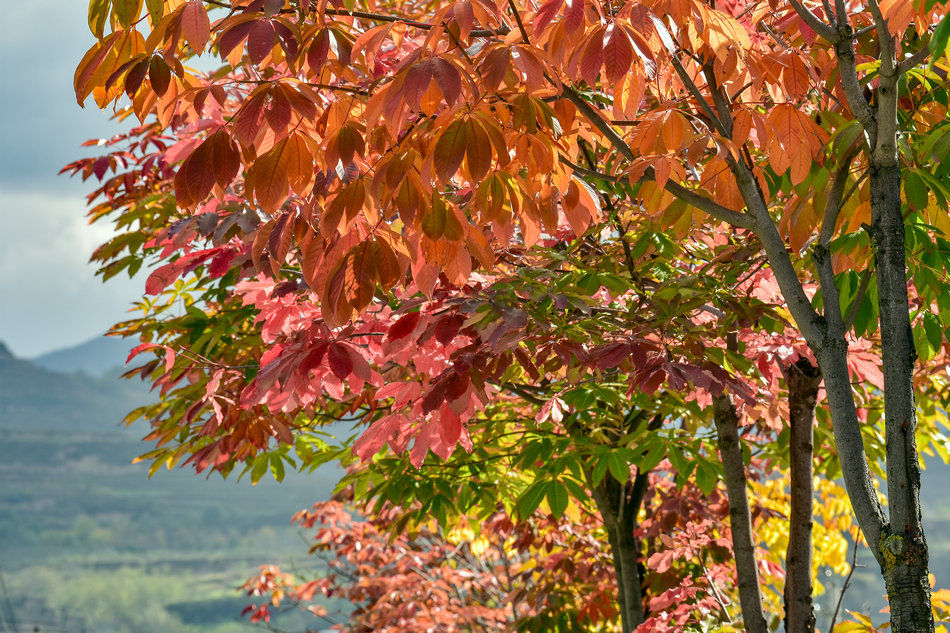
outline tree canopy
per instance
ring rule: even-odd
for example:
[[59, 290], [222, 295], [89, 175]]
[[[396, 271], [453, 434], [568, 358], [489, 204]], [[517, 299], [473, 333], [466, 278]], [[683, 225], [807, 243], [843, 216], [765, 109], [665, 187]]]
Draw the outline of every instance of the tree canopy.
[[[112, 152], [65, 167], [102, 182], [90, 196], [92, 220], [111, 220], [119, 232], [94, 253], [105, 278], [151, 265], [139, 316], [115, 329], [143, 340], [134, 353], [155, 356], [132, 371], [159, 386], [162, 401], [132, 414], [151, 421], [154, 467], [186, 463], [227, 473], [240, 466], [253, 478], [341, 458], [358, 498], [404, 512], [392, 529], [505, 512], [527, 521], [541, 508], [558, 517], [573, 509], [595, 513], [610, 547], [622, 629], [657, 626], [651, 598], [673, 587], [661, 554], [675, 545], [647, 535], [670, 485], [682, 501], [726, 494], [729, 513], [679, 525], [693, 545], [676, 551], [689, 559], [726, 533], [745, 630], [766, 631], [779, 616], [761, 577], [762, 502], [748, 500], [748, 488], [769, 485], [769, 471], [789, 472], [786, 560], [774, 559], [788, 631], [813, 631], [813, 475], [843, 479], [856, 521], [886, 580], [894, 631], [934, 631], [927, 547], [920, 521], [918, 448], [947, 454], [938, 428], [947, 403], [944, 348], [950, 312], [946, 293], [948, 204], [947, 42], [950, 28], [942, 2], [611, 0], [384, 2], [93, 0], [88, 21], [96, 41], [76, 69], [75, 96], [140, 122], [129, 134], [104, 142]], [[685, 613], [698, 613], [699, 595], [724, 603], [701, 565], [679, 569]], [[339, 444], [325, 433], [325, 424], [348, 420], [365, 425], [356, 439]], [[221, 67], [202, 73], [187, 65], [208, 55]], [[886, 508], [874, 487], [875, 474], [886, 484]]]

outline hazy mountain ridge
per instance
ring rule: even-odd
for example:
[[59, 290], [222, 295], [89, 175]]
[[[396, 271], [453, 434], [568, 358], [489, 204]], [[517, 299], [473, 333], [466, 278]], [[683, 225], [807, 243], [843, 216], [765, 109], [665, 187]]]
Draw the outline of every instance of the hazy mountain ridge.
[[124, 338], [100, 336], [70, 347], [55, 350], [29, 359], [34, 365], [53, 371], [67, 373], [82, 372], [95, 376], [102, 376], [109, 372], [122, 368], [131, 349], [135, 346], [136, 342]]
[[[0, 427], [15, 427], [21, 429], [67, 430], [104, 430], [118, 425], [129, 411], [147, 402], [149, 398], [147, 386], [138, 381], [120, 380], [104, 373], [108, 368], [102, 369], [99, 376], [82, 373], [69, 373], [74, 366], [102, 367], [101, 359], [109, 358], [110, 345], [101, 339], [61, 352], [48, 353], [45, 366], [12, 355], [6, 345], [0, 344]], [[81, 348], [93, 353], [89, 362], [79, 362], [76, 355]], [[52, 368], [57, 357], [68, 360], [61, 371]]]
[[[149, 480], [147, 463], [131, 464], [131, 460], [151, 447], [139, 440], [148, 430], [141, 422], [128, 429], [119, 425], [125, 414], [155, 397], [141, 381], [117, 378], [128, 351], [117, 347], [112, 339], [100, 338], [32, 360], [18, 358], [0, 341], [0, 514], [0, 563], [18, 622], [41, 631], [116, 633], [234, 633], [248, 629], [238, 616], [247, 599], [234, 589], [261, 564], [306, 559], [306, 546], [289, 522], [292, 514], [328, 496], [340, 473], [330, 466], [310, 475], [289, 474], [281, 485], [265, 479], [261, 484], [196, 475], [191, 469], [162, 470]], [[303, 630], [303, 621], [288, 622], [288, 629]]]

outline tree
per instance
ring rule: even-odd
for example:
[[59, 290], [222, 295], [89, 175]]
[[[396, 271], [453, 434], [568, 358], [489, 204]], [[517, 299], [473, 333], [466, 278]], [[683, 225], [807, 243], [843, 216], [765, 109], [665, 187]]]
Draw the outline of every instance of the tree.
[[[943, 343], [942, 250], [948, 192], [944, 183], [947, 24], [939, 2], [797, 3], [662, 1], [634, 4], [478, 2], [347, 7], [308, 2], [147, 2], [91, 2], [89, 23], [98, 40], [77, 68], [75, 87], [80, 104], [91, 94], [101, 107], [128, 93], [132, 112], [143, 122], [136, 152], [78, 164], [74, 168], [102, 176], [109, 168], [129, 169], [108, 183], [94, 217], [116, 213], [120, 227], [138, 225], [98, 251], [109, 273], [141, 265], [140, 247], [166, 261], [150, 275], [146, 290], [155, 295], [198, 266], [219, 279], [172, 335], [158, 319], [141, 330], [164, 343], [165, 366], [144, 365], [167, 394], [186, 376], [194, 382], [152, 414], [160, 443], [180, 437], [183, 444], [152, 456], [226, 469], [251, 460], [274, 438], [293, 443], [296, 413], [318, 401], [325, 412], [374, 414], [360, 447], [412, 448], [415, 461], [472, 443], [465, 425], [488, 399], [517, 355], [505, 337], [523, 335], [525, 310], [483, 308], [495, 321], [481, 349], [465, 349], [477, 314], [450, 302], [540, 258], [557, 260], [559, 244], [572, 243], [573, 284], [616, 299], [661, 312], [663, 280], [643, 279], [635, 267], [665, 230], [729, 256], [738, 264], [761, 253], [823, 377], [840, 466], [857, 519], [886, 579], [894, 631], [933, 630], [924, 535], [920, 523], [914, 372], [917, 353], [930, 357]], [[619, 356], [634, 392], [691, 383], [715, 402], [726, 482], [734, 501], [744, 487], [736, 461], [737, 400], [756, 400], [731, 364], [743, 344], [718, 357], [687, 334], [673, 354], [643, 331], [625, 331], [627, 346], [613, 347], [608, 326], [594, 345], [539, 348], [547, 374]], [[850, 369], [867, 346], [854, 347], [853, 336], [877, 337], [882, 360], [888, 515], [874, 491]], [[213, 358], [175, 355], [202, 342], [201, 326], [214, 322], [216, 335], [247, 339]], [[223, 71], [201, 79], [181, 64], [210, 45], [227, 63]], [[627, 270], [587, 262], [607, 242], [622, 251]], [[724, 312], [704, 341], [727, 341], [743, 325]], [[438, 340], [412, 365], [399, 343], [409, 336]], [[741, 585], [755, 589], [753, 561], [736, 551]], [[750, 631], [763, 626], [752, 598], [744, 609]], [[251, 469], [282, 468], [279, 452]], [[518, 358], [519, 369], [541, 373], [531, 357]], [[677, 271], [706, 272], [690, 258]], [[263, 325], [260, 334], [250, 325], [253, 304]], [[188, 346], [167, 346], [167, 338], [188, 338]]]

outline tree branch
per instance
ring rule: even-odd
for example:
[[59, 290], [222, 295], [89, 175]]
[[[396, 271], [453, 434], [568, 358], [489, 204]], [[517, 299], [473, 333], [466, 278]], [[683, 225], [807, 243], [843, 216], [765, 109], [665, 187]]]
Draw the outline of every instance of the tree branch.
[[844, 202], [844, 190], [850, 171], [852, 161], [857, 152], [857, 139], [848, 150], [844, 157], [835, 174], [828, 197], [818, 243], [822, 248], [828, 248], [832, 240], [839, 215]]
[[912, 54], [899, 62], [896, 71], [898, 76], [902, 75], [927, 59], [930, 55], [930, 51], [928, 46], [923, 46]]
[[717, 430], [717, 439], [724, 472], [724, 479], [729, 501], [730, 524], [732, 535], [733, 551], [736, 563], [739, 597], [744, 627], [749, 633], [768, 633], [768, 628], [764, 615], [760, 588], [746, 478], [738, 430], [739, 418], [730, 396], [724, 393], [716, 398], [714, 404], [714, 420]]
[[[751, 229], [753, 225], [753, 220], [748, 214], [727, 208], [704, 196], [671, 180], [667, 180], [665, 189], [683, 201], [697, 208], [715, 218], [740, 228]], [[618, 183], [622, 179], [599, 171], [588, 169], [574, 163], [564, 156], [559, 154], [559, 161], [568, 166], [580, 175], [613, 183]], [[652, 167], [648, 167], [638, 182], [655, 181], [655, 172]]]
[[813, 464], [814, 460], [813, 439], [815, 409], [821, 381], [821, 371], [806, 358], [802, 357], [797, 362], [782, 370], [788, 387], [789, 420], [790, 508], [788, 523], [789, 536], [786, 557], [786, 579], [784, 592], [786, 632], [794, 633], [813, 633], [815, 625], [812, 578]]
[[699, 106], [706, 115], [711, 126], [715, 128], [727, 138], [731, 137], [731, 133], [727, 132], [726, 127], [717, 115], [710, 104], [704, 97], [696, 84], [689, 76], [685, 68], [675, 54], [671, 54], [671, 61], [676, 72], [687, 89], [692, 95], [697, 102]]
[[788, 0], [793, 8], [799, 16], [810, 28], [829, 42], [835, 43], [839, 37], [837, 28], [825, 22], [797, 0]]

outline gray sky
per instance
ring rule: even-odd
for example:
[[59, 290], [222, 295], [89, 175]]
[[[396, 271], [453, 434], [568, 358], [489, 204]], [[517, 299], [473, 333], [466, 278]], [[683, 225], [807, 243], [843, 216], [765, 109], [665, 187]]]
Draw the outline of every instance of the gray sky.
[[79, 180], [55, 175], [64, 164], [94, 152], [78, 146], [87, 138], [112, 136], [119, 128], [90, 99], [84, 111], [77, 106], [72, 89], [73, 69], [93, 41], [86, 24], [87, 0], [55, 0], [51, 2], [25, 2], [1, 0], [3, 18], [0, 22], [0, 177], [0, 338], [18, 356], [30, 356], [83, 341], [103, 332], [114, 322], [123, 319], [132, 301], [140, 295], [144, 279], [114, 278], [103, 285], [87, 263], [90, 253], [109, 233], [108, 227], [90, 227], [84, 218], [86, 185]]

